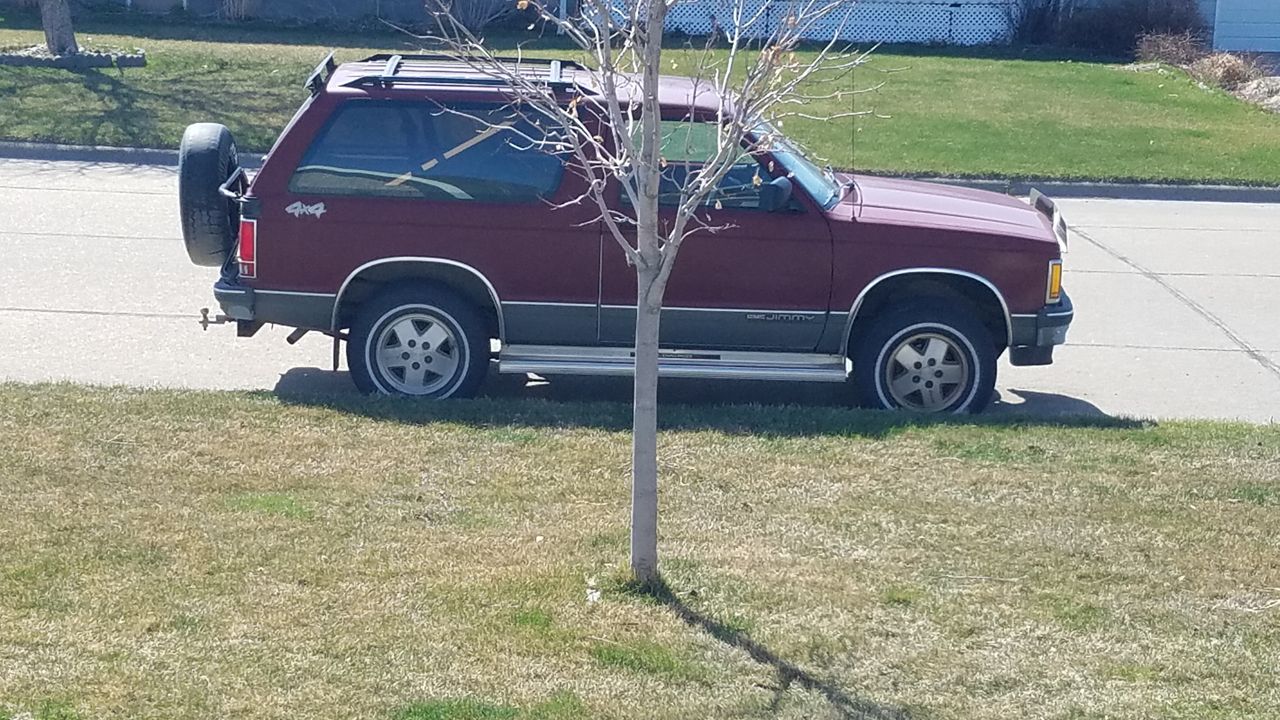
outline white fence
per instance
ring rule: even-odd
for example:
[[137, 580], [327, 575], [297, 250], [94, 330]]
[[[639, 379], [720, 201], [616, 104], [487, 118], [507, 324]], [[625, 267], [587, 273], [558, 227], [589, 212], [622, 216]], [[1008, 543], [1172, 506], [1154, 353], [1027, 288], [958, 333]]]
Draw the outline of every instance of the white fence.
[[[808, 34], [812, 40], [829, 40], [838, 33], [840, 40], [868, 43], [876, 42], [963, 45], [978, 45], [1008, 42], [1012, 33], [1010, 10], [1016, 0], [850, 0], [814, 27]], [[726, 27], [732, 22], [730, 11], [732, 0], [685, 0], [674, 5], [668, 14], [667, 29], [692, 35], [709, 35], [716, 27]], [[762, 8], [766, 14], [765, 22], [757, 24], [753, 29], [755, 35], [766, 36], [788, 17], [793, 7], [803, 3], [784, 0], [749, 0], [748, 12]]]

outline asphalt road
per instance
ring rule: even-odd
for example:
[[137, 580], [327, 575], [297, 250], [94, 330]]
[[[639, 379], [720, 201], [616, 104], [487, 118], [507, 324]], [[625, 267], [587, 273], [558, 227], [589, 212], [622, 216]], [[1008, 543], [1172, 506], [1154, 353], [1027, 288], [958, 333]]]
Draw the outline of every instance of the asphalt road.
[[[214, 305], [210, 289], [216, 271], [190, 265], [181, 246], [176, 210], [175, 171], [165, 167], [0, 159], [0, 324], [6, 343], [0, 358], [0, 379], [25, 382], [67, 380], [87, 383], [222, 389], [262, 389], [293, 396], [352, 391], [345, 372], [330, 372], [331, 342], [311, 335], [291, 347], [282, 328], [266, 328], [253, 339], [237, 339], [232, 325], [200, 330], [198, 309]], [[1226, 418], [1265, 422], [1280, 419], [1280, 330], [1275, 313], [1280, 304], [1280, 205], [1070, 199], [1062, 204], [1073, 229], [1065, 282], [1077, 306], [1077, 320], [1053, 367], [1002, 368], [995, 413], [1081, 413], [1153, 418]], [[663, 384], [667, 400], [694, 402], [840, 403], [827, 385], [674, 381]], [[549, 383], [526, 383], [520, 378], [494, 376], [485, 388], [490, 395], [628, 400], [630, 387], [625, 379], [557, 379]]]

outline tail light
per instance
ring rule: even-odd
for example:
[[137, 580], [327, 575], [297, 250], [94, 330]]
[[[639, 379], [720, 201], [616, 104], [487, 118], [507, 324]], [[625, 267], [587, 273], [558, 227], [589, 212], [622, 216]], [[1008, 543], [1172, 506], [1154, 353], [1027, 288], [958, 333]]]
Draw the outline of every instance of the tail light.
[[239, 267], [239, 273], [242, 278], [256, 278], [256, 220], [243, 219], [241, 220], [237, 253], [237, 260]]

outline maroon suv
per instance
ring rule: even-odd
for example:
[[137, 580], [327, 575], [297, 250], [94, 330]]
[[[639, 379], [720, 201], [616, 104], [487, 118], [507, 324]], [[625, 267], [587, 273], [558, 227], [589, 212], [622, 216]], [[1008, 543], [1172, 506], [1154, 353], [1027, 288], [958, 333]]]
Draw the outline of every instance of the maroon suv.
[[[182, 140], [180, 186], [184, 235], [193, 262], [224, 268], [213, 290], [223, 312], [248, 337], [267, 322], [326, 334], [347, 343], [347, 362], [357, 387], [367, 392], [444, 398], [474, 393], [495, 357], [502, 373], [625, 375], [632, 371], [636, 275], [589, 203], [555, 207], [588, 191], [564, 158], [512, 139], [535, 131], [510, 107], [511, 95], [502, 84], [444, 56], [377, 56], [338, 67], [328, 58], [306, 84], [311, 93], [251, 180], [237, 166], [234, 142], [222, 125], [192, 125]], [[1034, 192], [1030, 203], [987, 192], [824, 171], [783, 140], [761, 155], [744, 155], [705, 208], [713, 223], [729, 229], [694, 237], [685, 245], [668, 286], [662, 320], [663, 376], [851, 382], [866, 405], [929, 412], [979, 412], [993, 396], [997, 358], [1007, 349], [1014, 365], [1048, 365], [1074, 314], [1061, 285], [1061, 257], [1067, 230], [1052, 201]], [[714, 133], [691, 115], [691, 81], [673, 76], [662, 81], [663, 126], [669, 133]], [[588, 74], [571, 62], [523, 60], [521, 69], [566, 97], [595, 94]], [[716, 106], [703, 88], [693, 105]]]

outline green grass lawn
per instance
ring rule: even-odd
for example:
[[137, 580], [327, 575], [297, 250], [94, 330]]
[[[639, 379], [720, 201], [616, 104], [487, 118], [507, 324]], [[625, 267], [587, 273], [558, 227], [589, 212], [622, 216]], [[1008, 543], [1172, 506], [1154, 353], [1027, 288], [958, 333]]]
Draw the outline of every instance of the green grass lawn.
[[[878, 172], [1033, 178], [1110, 179], [1280, 184], [1280, 118], [1239, 102], [1222, 91], [1202, 89], [1176, 70], [1135, 72], [1115, 63], [1071, 61], [1010, 50], [953, 55], [940, 50], [887, 48], [857, 73], [856, 85], [874, 91], [859, 97], [857, 109], [875, 111], [874, 117], [838, 122], [793, 121], [786, 130], [834, 165]], [[302, 100], [301, 82], [330, 46], [340, 48], [339, 58], [348, 61], [376, 51], [414, 49], [407, 36], [387, 33], [366, 35], [149, 24], [114, 24], [98, 21], [81, 24], [82, 40], [91, 45], [147, 49], [150, 63], [146, 69], [99, 73], [0, 67], [0, 138], [111, 145], [175, 147], [187, 123], [214, 120], [231, 126], [244, 150], [266, 150]], [[28, 19], [0, 20], [0, 46], [27, 45], [41, 41]], [[673, 74], [692, 65], [682, 49], [675, 47], [669, 60]], [[537, 53], [565, 55], [545, 41]], [[811, 109], [820, 115], [849, 108], [817, 106]]]
[[284, 401], [265, 394], [171, 392], [0, 384], [0, 719], [181, 718], [455, 720], [483, 718], [912, 718], [916, 720], [1137, 718], [1258, 720], [1280, 716], [1280, 545], [1280, 427], [1203, 423], [989, 421], [933, 423], [835, 408], [670, 406], [661, 441], [665, 593], [639, 594], [620, 581], [627, 546], [629, 410], [622, 404], [479, 400], [419, 405], [378, 400]]

